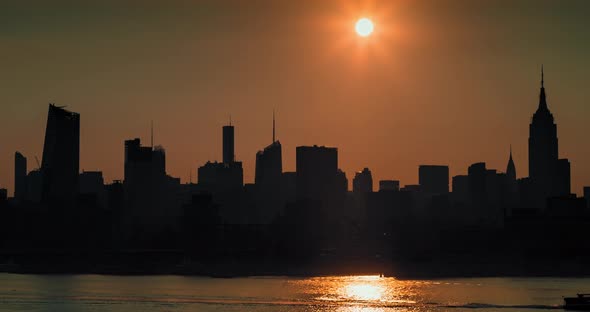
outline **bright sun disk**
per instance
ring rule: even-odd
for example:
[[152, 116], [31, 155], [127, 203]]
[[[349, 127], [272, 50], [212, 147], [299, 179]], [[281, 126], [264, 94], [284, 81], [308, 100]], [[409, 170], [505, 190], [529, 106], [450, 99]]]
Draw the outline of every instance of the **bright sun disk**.
[[370, 36], [374, 29], [374, 25], [372, 21], [370, 19], [366, 18], [362, 18], [357, 21], [355, 25], [355, 29], [358, 35], [364, 37]]

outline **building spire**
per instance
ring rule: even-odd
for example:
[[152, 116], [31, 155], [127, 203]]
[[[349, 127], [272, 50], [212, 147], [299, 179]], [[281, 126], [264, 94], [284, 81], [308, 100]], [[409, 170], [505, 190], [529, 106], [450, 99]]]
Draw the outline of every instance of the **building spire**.
[[541, 69], [541, 86], [539, 104], [537, 112], [538, 111], [549, 111], [548, 106], [546, 101], [546, 97], [544, 85], [544, 67], [542, 64]]
[[508, 178], [512, 181], [516, 181], [516, 170], [514, 162], [512, 156], [512, 147], [510, 143], [510, 153], [509, 160], [507, 165], [506, 174]]
[[541, 88], [545, 88], [545, 76], [543, 72], [543, 64], [541, 64]]
[[273, 134], [272, 143], [274, 143], [276, 141], [275, 136], [276, 132], [275, 121], [275, 112], [273, 108]]

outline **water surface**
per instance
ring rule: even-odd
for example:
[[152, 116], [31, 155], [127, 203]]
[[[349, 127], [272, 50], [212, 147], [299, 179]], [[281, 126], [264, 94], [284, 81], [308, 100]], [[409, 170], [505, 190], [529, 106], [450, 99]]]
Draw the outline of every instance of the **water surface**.
[[374, 276], [326, 277], [307, 278], [261, 277], [225, 279], [173, 276], [111, 276], [89, 275], [34, 275], [0, 274], [0, 311], [154, 311], [325, 311], [474, 311], [474, 309], [488, 311], [541, 311], [561, 309], [562, 296], [583, 292], [590, 292], [590, 279], [552, 278], [485, 278], [430, 280], [399, 280]]

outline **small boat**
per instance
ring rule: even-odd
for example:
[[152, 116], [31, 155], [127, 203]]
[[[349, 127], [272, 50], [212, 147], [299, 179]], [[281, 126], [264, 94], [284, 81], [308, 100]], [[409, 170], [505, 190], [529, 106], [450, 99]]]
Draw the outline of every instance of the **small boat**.
[[564, 304], [564, 309], [569, 310], [586, 310], [590, 311], [590, 294], [577, 294], [577, 297], [564, 297], [565, 305]]

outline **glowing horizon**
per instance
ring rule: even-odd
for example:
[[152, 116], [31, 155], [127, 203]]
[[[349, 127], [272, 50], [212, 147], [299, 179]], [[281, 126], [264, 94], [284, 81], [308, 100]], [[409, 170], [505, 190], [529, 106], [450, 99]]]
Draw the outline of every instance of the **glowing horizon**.
[[[271, 2], [248, 5], [229, 1], [204, 5], [177, 2], [144, 4], [140, 7], [108, 1], [90, 5], [40, 4], [32, 8], [16, 3], [5, 8], [7, 26], [0, 30], [4, 45], [1, 105], [0, 187], [13, 191], [14, 151], [19, 151], [28, 158], [28, 170], [36, 168], [35, 156], [41, 158], [48, 102], [55, 102], [81, 114], [80, 170], [102, 170], [107, 182], [123, 177], [123, 140], [139, 137], [146, 143], [150, 141], [150, 120], [154, 120], [156, 142], [167, 150], [167, 171], [184, 182], [209, 160], [221, 160], [221, 127], [231, 112], [236, 128], [236, 158], [244, 163], [244, 181], [250, 183], [254, 177], [255, 154], [270, 143], [273, 109], [277, 110], [277, 137], [283, 145], [284, 171], [295, 171], [295, 146], [314, 144], [339, 147], [339, 164], [351, 182], [354, 172], [369, 167], [375, 180], [398, 179], [403, 185], [418, 183], [418, 164], [449, 164], [451, 176], [465, 174], [470, 164], [484, 160], [489, 168], [505, 171], [511, 143], [518, 177], [528, 176], [528, 124], [538, 102], [540, 64], [544, 63], [548, 103], [558, 126], [560, 158], [569, 158], [572, 165], [572, 192], [580, 194], [584, 185], [590, 185], [590, 146], [583, 144], [583, 134], [590, 132], [585, 85], [589, 48], [582, 26], [589, 23], [582, 13], [589, 4], [573, 3], [563, 6], [549, 2], [520, 1], [508, 10], [502, 3], [475, 3], [452, 0], [446, 6], [435, 1], [306, 1], [296, 4]], [[359, 37], [353, 27], [360, 17], [369, 17], [376, 26], [369, 38]], [[538, 9], [531, 13], [528, 9], [532, 4]]]

